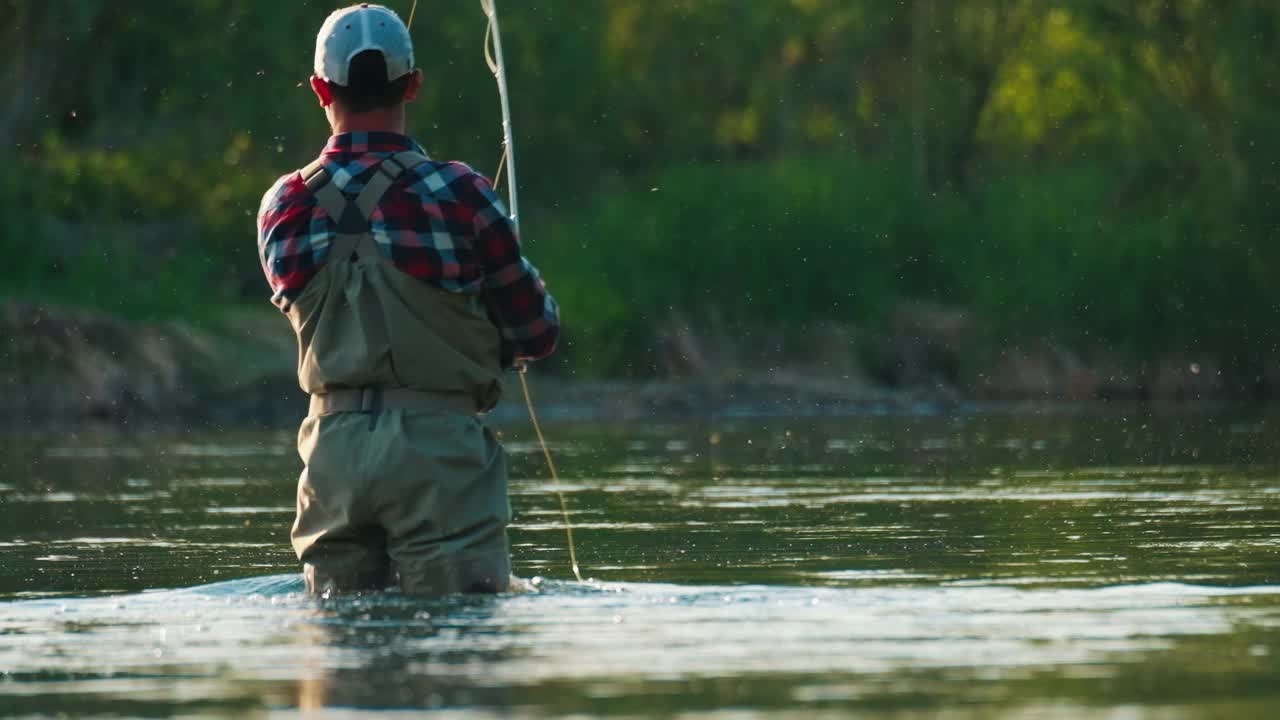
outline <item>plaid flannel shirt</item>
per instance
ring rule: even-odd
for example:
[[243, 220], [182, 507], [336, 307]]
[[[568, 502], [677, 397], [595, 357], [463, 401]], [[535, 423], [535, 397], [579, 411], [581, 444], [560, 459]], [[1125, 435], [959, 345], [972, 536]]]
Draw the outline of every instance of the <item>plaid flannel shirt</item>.
[[[535, 268], [522, 255], [515, 228], [489, 181], [462, 163], [431, 161], [401, 175], [391, 186], [372, 215], [372, 233], [377, 247], [399, 270], [449, 292], [483, 295], [506, 346], [503, 361], [541, 358], [553, 351], [559, 330], [559, 311]], [[257, 218], [260, 260], [273, 293], [272, 302], [284, 312], [326, 262], [337, 219], [328, 217], [296, 171], [280, 178], [264, 195]], [[425, 154], [418, 144], [403, 135], [381, 132], [355, 132], [331, 136], [321, 156], [337, 188], [352, 198], [362, 189], [381, 160], [405, 149]]]

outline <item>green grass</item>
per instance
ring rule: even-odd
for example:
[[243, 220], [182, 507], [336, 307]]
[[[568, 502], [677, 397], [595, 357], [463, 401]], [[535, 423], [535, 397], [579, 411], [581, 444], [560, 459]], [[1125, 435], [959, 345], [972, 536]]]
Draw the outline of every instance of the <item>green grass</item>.
[[[1114, 179], [1089, 167], [990, 180], [970, 195], [917, 194], [901, 163], [845, 157], [790, 158], [753, 164], [674, 167], [623, 190], [601, 194], [580, 211], [562, 212], [540, 226], [528, 226], [535, 258], [561, 300], [573, 345], [591, 349], [574, 355], [575, 368], [588, 373], [645, 372], [630, 360], [644, 355], [656, 326], [675, 315], [705, 327], [754, 329], [771, 324], [788, 330], [818, 322], [835, 322], [881, 333], [892, 308], [902, 301], [925, 300], [972, 310], [993, 343], [1048, 338], [1083, 347], [1106, 347], [1140, 359], [1170, 349], [1210, 347], [1228, 353], [1256, 354], [1274, 338], [1265, 316], [1280, 294], [1259, 279], [1248, 256], [1204, 224], [1193, 197], [1182, 207], [1118, 207]], [[805, 352], [803, 332], [785, 332], [797, 354]]]
[[[1118, 180], [1088, 166], [983, 180], [968, 195], [919, 193], [901, 161], [815, 155], [757, 162], [678, 166], [595, 195], [574, 209], [527, 213], [528, 250], [561, 303], [567, 328], [562, 362], [575, 372], [596, 377], [655, 373], [655, 334], [675, 321], [745, 344], [777, 340], [798, 357], [810, 351], [807, 329], [822, 323], [856, 327], [864, 338], [885, 334], [892, 309], [901, 302], [922, 300], [967, 309], [978, 319], [983, 348], [1048, 338], [1082, 349], [1104, 348], [1140, 361], [1170, 350], [1210, 350], [1222, 357], [1261, 358], [1277, 340], [1272, 316], [1280, 297], [1244, 225], [1206, 219], [1225, 216], [1189, 197], [1183, 203], [1119, 201]], [[56, 146], [24, 176], [34, 183], [0, 179], [0, 247], [8, 261], [0, 296], [86, 306], [134, 319], [201, 318], [232, 305], [267, 301], [253, 242], [252, 210], [270, 173], [244, 171], [214, 187], [212, 196], [188, 203], [201, 189], [175, 175], [158, 191], [122, 178], [162, 173], [163, 158], [64, 155]]]

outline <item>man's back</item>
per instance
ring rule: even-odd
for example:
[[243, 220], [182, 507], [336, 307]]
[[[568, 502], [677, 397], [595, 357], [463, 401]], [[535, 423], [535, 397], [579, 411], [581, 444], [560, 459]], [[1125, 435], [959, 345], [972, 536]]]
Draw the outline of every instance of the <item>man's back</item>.
[[497, 401], [500, 371], [513, 362], [545, 356], [552, 351], [558, 331], [558, 311], [534, 268], [523, 258], [514, 227], [488, 182], [462, 164], [433, 162], [405, 134], [405, 105], [415, 98], [424, 76], [414, 68], [412, 42], [402, 21], [386, 7], [362, 4], [333, 12], [319, 31], [311, 85], [334, 133], [319, 160], [278, 180], [264, 197], [258, 216], [260, 258], [277, 306], [289, 317], [299, 341], [299, 383], [311, 396], [310, 412], [299, 430], [298, 449], [305, 466], [297, 486], [297, 516], [290, 536], [311, 592], [377, 590], [397, 581], [405, 592], [427, 594], [505, 589], [510, 575], [506, 454], [478, 416]]
[[[522, 256], [514, 229], [489, 182], [462, 163], [430, 161], [399, 176], [383, 196], [370, 221], [377, 249], [403, 273], [446, 291], [482, 297], [507, 345], [508, 360], [541, 358], [550, 353], [558, 336], [558, 311], [536, 271]], [[329, 217], [297, 171], [282, 176], [264, 196], [258, 217], [260, 259], [273, 292], [272, 302], [286, 312], [328, 260], [331, 240], [336, 235], [338, 218]], [[377, 171], [378, 163], [400, 151], [423, 152], [417, 144], [403, 135], [381, 132], [359, 132], [333, 135], [320, 156], [336, 187], [347, 196], [354, 198]]]
[[431, 162], [409, 138], [393, 133], [346, 133], [333, 136], [316, 163], [281, 178], [265, 196], [259, 216], [259, 244], [274, 303], [289, 316], [299, 339], [299, 384], [312, 395], [311, 410], [299, 433], [299, 450], [306, 466], [300, 480], [293, 543], [312, 591], [377, 589], [397, 581], [407, 592], [430, 593], [505, 589], [510, 568], [505, 532], [509, 517], [505, 456], [495, 438], [474, 416], [497, 402], [503, 356], [536, 357], [551, 351], [559, 325], [556, 307], [535, 270], [521, 255], [514, 230], [487, 181], [460, 164]]

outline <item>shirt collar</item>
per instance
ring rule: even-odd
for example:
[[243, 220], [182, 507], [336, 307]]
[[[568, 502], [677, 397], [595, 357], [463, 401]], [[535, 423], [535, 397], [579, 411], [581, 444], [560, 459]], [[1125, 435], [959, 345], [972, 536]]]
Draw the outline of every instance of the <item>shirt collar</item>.
[[337, 134], [330, 137], [323, 151], [324, 155], [339, 154], [392, 153], [404, 151], [411, 151], [426, 155], [421, 146], [409, 137], [396, 133], [380, 131], [350, 132]]

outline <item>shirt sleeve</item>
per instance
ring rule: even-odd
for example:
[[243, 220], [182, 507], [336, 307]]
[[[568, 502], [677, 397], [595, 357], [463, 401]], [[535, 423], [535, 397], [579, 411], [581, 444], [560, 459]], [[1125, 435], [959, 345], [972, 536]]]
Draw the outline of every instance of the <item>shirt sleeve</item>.
[[475, 250], [483, 270], [483, 283], [486, 299], [508, 350], [507, 355], [514, 360], [536, 360], [547, 356], [554, 350], [560, 327], [559, 309], [536, 268], [523, 256], [514, 224], [488, 180], [473, 171], [460, 176], [458, 197], [472, 209], [471, 221]]
[[257, 217], [259, 258], [268, 283], [272, 291], [272, 301], [281, 311], [287, 311], [309, 281], [319, 270], [328, 243], [318, 243], [316, 239], [327, 237], [322, 228], [314, 227], [317, 222], [326, 222], [324, 217], [316, 218], [314, 198], [308, 190], [297, 172], [279, 178], [263, 197]]

